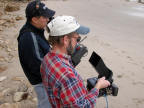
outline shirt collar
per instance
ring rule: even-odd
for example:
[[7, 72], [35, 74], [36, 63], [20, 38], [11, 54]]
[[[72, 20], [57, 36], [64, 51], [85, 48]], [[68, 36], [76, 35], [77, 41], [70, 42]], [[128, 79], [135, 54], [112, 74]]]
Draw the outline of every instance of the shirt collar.
[[59, 51], [53, 52], [55, 51], [51, 51], [51, 54], [55, 54], [54, 55], [59, 57], [62, 61], [68, 65], [72, 65], [71, 58], [72, 57], [68, 55], [60, 52]]

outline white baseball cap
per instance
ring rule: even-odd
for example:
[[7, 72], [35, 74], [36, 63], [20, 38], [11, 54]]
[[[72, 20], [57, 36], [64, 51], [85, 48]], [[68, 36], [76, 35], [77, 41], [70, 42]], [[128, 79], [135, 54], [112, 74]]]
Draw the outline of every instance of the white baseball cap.
[[64, 16], [58, 16], [55, 18], [47, 25], [50, 31], [50, 36], [60, 36], [68, 34], [73, 32], [77, 32], [79, 34], [84, 35], [88, 33], [89, 33], [90, 29], [88, 27], [82, 26], [78, 23], [74, 17], [70, 16], [66, 16], [62, 15]]

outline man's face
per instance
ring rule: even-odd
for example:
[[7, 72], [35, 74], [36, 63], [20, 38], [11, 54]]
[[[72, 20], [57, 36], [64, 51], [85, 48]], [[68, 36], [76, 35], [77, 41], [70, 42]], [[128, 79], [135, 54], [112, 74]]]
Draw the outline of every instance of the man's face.
[[77, 44], [77, 40], [80, 36], [78, 35], [80, 34], [74, 33], [72, 37], [69, 39], [69, 43], [67, 47], [67, 51], [68, 55], [72, 55], [74, 51], [74, 47], [75, 48]]
[[49, 20], [49, 18], [42, 16], [38, 17], [36, 17], [36, 22], [35, 23], [38, 28], [43, 29], [45, 28]]

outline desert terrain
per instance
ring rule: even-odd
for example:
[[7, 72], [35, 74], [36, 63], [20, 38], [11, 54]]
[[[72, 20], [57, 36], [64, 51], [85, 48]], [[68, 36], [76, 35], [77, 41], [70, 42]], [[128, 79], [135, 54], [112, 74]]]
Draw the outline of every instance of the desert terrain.
[[[144, 87], [144, 29], [143, 31], [144, 25], [144, 4], [139, 3], [135, 0], [76, 0], [45, 0], [44, 3], [50, 8], [56, 11], [56, 16], [61, 15], [70, 15], [76, 17], [76, 18], [80, 24], [88, 26], [91, 30], [86, 39], [82, 43], [88, 47], [88, 53], [86, 57], [83, 57], [80, 63], [76, 68], [78, 72], [82, 77], [86, 83], [87, 78], [98, 76], [97, 72], [93, 68], [88, 61], [93, 51], [99, 54], [103, 59], [105, 63], [113, 72], [113, 76], [114, 82], [119, 88], [118, 96], [108, 96], [108, 104], [109, 108], [144, 108], [144, 93], [143, 95]], [[17, 38], [20, 29], [25, 22], [25, 8], [28, 2], [29, 1], [21, 2], [23, 1], [11, 2], [1, 0], [0, 3], [0, 108], [35, 108], [37, 103], [37, 99], [32, 87], [27, 80], [20, 65], [18, 57]], [[104, 96], [97, 99], [96, 108], [106, 108], [106, 102]], [[48, 36], [47, 32], [45, 36]]]

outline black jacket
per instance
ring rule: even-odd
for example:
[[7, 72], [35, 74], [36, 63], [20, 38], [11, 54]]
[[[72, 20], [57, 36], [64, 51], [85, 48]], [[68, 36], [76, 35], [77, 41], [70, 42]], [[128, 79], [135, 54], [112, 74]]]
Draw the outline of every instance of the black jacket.
[[44, 36], [44, 30], [38, 29], [32, 25], [28, 22], [26, 22], [26, 23], [22, 28], [20, 31], [19, 35], [17, 39], [18, 41], [18, 45], [19, 59], [24, 72], [31, 84], [34, 85], [38, 84], [42, 82], [40, 71], [40, 68], [41, 62], [43, 58], [48, 52], [50, 48], [50, 47], [47, 41]]

